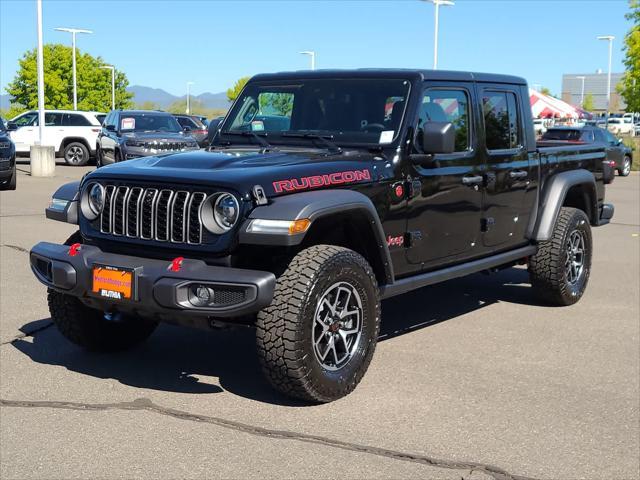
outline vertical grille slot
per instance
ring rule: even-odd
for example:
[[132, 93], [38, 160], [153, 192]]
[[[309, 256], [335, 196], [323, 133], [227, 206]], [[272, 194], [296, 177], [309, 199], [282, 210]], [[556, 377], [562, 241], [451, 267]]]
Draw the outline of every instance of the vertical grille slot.
[[181, 243], [185, 241], [185, 224], [186, 216], [185, 212], [189, 195], [189, 193], [185, 191], [180, 191], [175, 193], [172, 206], [171, 217], [171, 241]]
[[116, 189], [113, 201], [112, 214], [112, 233], [115, 235], [124, 235], [125, 231], [125, 205], [129, 188], [127, 187], [121, 186]]
[[126, 209], [126, 224], [127, 228], [126, 233], [128, 237], [139, 237], [139, 220], [138, 222], [139, 217], [140, 205], [142, 197], [143, 189], [139, 187], [132, 188], [127, 200]]
[[200, 211], [202, 204], [206, 198], [206, 194], [199, 192], [192, 194], [188, 207], [187, 230], [187, 242], [189, 243], [198, 244], [202, 242], [202, 225], [200, 217]]
[[112, 205], [113, 195], [115, 191], [115, 186], [110, 185], [105, 188], [105, 202], [101, 216], [100, 227], [101, 232], [106, 233], [111, 233], [112, 225], [111, 221]]
[[173, 196], [173, 192], [169, 190], [162, 190], [159, 194], [155, 213], [156, 231], [155, 238], [159, 241], [167, 241], [169, 238], [169, 226], [170, 220], [169, 218], [171, 202]]
[[145, 190], [141, 204], [140, 237], [149, 240], [153, 238], [154, 218], [154, 208], [156, 199], [158, 192], [156, 189], [151, 188]]

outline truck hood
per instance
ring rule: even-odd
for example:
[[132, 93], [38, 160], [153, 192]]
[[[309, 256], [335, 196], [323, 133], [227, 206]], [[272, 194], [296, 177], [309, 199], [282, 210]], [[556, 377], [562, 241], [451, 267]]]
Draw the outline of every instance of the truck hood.
[[84, 181], [106, 179], [111, 181], [166, 183], [194, 186], [200, 185], [230, 189], [244, 195], [250, 192], [255, 185], [261, 185], [268, 197], [301, 191], [371, 182], [381, 177], [386, 171], [390, 172], [392, 164], [380, 155], [362, 151], [347, 151], [340, 153], [329, 153], [317, 150], [260, 152], [243, 150], [225, 150], [216, 152], [197, 151], [142, 158], [105, 166], [88, 175]]

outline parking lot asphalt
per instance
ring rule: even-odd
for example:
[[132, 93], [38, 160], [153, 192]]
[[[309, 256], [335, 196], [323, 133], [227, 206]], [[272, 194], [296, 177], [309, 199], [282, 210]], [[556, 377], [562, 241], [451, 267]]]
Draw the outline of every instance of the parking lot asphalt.
[[88, 353], [68, 343], [50, 324], [45, 288], [34, 279], [28, 264], [28, 249], [39, 240], [64, 241], [74, 230], [73, 226], [46, 220], [42, 212], [56, 186], [80, 177], [91, 168], [58, 166], [55, 179], [30, 178], [28, 164], [19, 164], [18, 191], [0, 193], [0, 479], [49, 478], [433, 478], [441, 479], [574, 478], [640, 478], [640, 174], [618, 179], [607, 189], [607, 199], [617, 206], [613, 223], [594, 230], [595, 249], [590, 284], [583, 299], [572, 307], [554, 308], [541, 305], [531, 293], [526, 270], [517, 267], [489, 276], [479, 274], [416, 291], [384, 302], [382, 333], [374, 359], [362, 383], [350, 396], [328, 405], [306, 406], [274, 394], [260, 374], [251, 329], [205, 332], [162, 325], [146, 343], [129, 352], [106, 355]]

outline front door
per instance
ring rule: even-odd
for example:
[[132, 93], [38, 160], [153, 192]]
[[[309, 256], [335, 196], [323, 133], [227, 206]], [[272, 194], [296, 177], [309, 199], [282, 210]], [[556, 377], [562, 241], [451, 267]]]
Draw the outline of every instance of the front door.
[[524, 109], [519, 103], [519, 89], [502, 85], [485, 85], [478, 86], [482, 106], [485, 143], [482, 152], [485, 158], [485, 182], [482, 225], [484, 247], [490, 251], [519, 244], [526, 241], [525, 234], [536, 193], [528, 152], [526, 148], [523, 113]]
[[[473, 109], [475, 95], [473, 83], [460, 82], [426, 82], [417, 114], [417, 132], [412, 146], [413, 152], [410, 168], [412, 190], [408, 205], [408, 233], [410, 241], [406, 259], [418, 269], [430, 269], [474, 255], [478, 246], [480, 231], [482, 188], [481, 166], [477, 157], [477, 140], [475, 133], [478, 118]], [[456, 131], [456, 153], [448, 154], [425, 155], [422, 147], [421, 126], [428, 121], [452, 123]], [[419, 164], [415, 158], [422, 158]]]

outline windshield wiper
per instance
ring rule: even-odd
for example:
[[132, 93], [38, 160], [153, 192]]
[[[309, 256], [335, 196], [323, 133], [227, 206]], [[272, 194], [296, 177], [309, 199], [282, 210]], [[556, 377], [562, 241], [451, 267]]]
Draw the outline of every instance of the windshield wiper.
[[226, 131], [221, 133], [224, 135], [235, 135], [247, 137], [251, 137], [257, 141], [262, 147], [261, 153], [265, 153], [267, 151], [278, 151], [279, 149], [273, 146], [264, 138], [267, 134], [259, 135], [252, 131]]
[[324, 135], [313, 133], [282, 133], [281, 137], [300, 138], [309, 139], [313, 140], [317, 140], [325, 146], [330, 152], [335, 153], [341, 153], [343, 149], [331, 141], [334, 138], [333, 135]]

